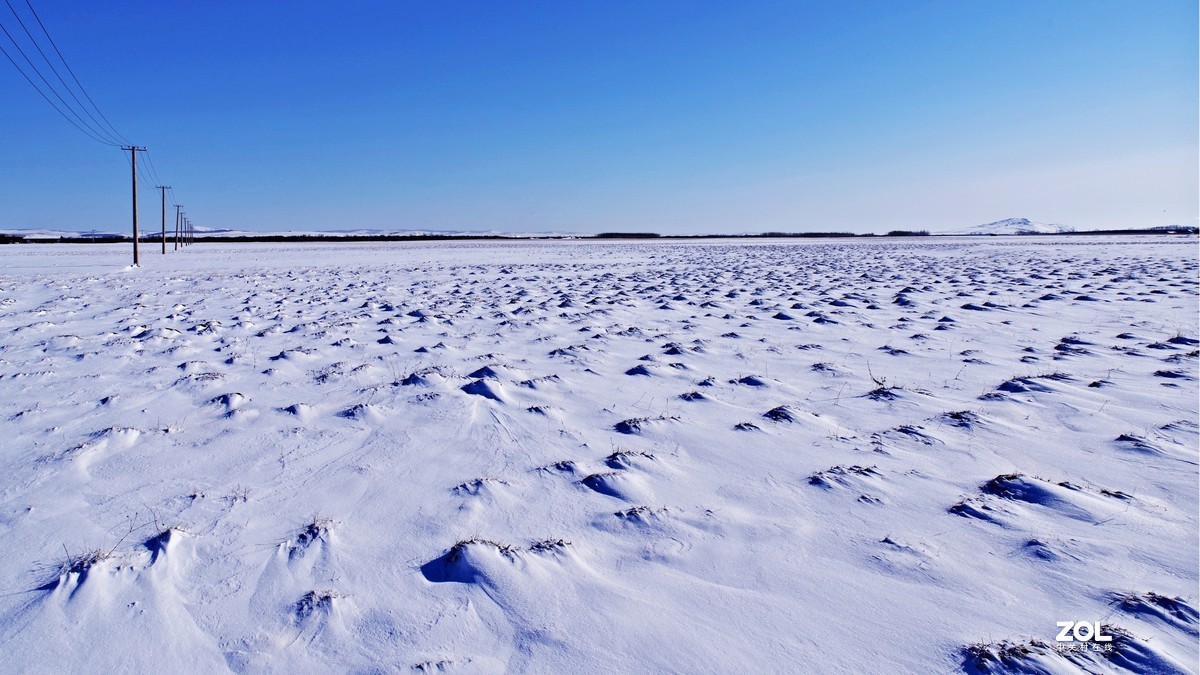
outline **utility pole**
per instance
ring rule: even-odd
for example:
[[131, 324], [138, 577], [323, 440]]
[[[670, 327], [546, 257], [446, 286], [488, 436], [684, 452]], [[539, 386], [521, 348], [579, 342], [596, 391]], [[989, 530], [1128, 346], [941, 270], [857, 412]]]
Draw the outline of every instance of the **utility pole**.
[[162, 220], [161, 238], [162, 254], [166, 255], [166, 241], [165, 218], [165, 191], [171, 187], [169, 186], [157, 186], [157, 188], [161, 190], [162, 196], [162, 210], [161, 214]]
[[146, 152], [146, 147], [130, 146], [122, 146], [122, 150], [130, 151], [131, 155], [132, 197], [132, 220], [133, 242], [133, 266], [139, 266], [138, 245], [138, 223], [137, 190], [136, 152]]
[[175, 204], [176, 212], [177, 210], [175, 225], [174, 250], [178, 251], [180, 243], [181, 211], [182, 205]]

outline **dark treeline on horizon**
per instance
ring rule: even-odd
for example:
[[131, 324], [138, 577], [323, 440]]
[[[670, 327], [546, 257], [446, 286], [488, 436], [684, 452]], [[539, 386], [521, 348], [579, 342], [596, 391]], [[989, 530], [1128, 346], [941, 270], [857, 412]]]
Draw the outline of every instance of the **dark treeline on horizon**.
[[[223, 243], [388, 242], [423, 241], [540, 241], [573, 240], [578, 241], [601, 240], [712, 240], [785, 238], [789, 239], [968, 236], [973, 237], [1017, 236], [1026, 237], [1120, 235], [1200, 235], [1200, 226], [1172, 226], [1136, 229], [1091, 230], [1057, 233], [946, 235], [934, 234], [924, 230], [894, 230], [882, 235], [873, 233], [860, 234], [845, 232], [769, 232], [754, 234], [721, 234], [667, 235], [645, 232], [631, 233], [609, 232], [592, 235], [563, 236], [448, 235], [427, 234], [413, 235], [273, 235], [249, 236], [235, 235], [225, 236], [217, 234], [196, 237], [195, 242]], [[0, 234], [0, 244], [51, 243], [104, 244], [131, 242], [130, 237], [86, 235], [78, 237], [30, 238], [13, 234]], [[161, 235], [139, 236], [139, 243], [160, 243]], [[168, 244], [172, 241], [168, 234]]]

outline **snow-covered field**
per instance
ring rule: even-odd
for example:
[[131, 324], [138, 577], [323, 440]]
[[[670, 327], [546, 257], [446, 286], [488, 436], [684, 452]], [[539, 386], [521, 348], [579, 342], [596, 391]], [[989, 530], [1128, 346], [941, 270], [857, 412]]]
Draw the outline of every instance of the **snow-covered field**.
[[[165, 257], [147, 246], [140, 269], [128, 269], [128, 245], [13, 245], [0, 247], [0, 659], [5, 672], [312, 672], [955, 672], [1196, 672], [1198, 624], [1197, 239], [1146, 237], [739, 242], [198, 245]], [[1058, 621], [1100, 621], [1115, 638], [1107, 651], [1058, 651]]]

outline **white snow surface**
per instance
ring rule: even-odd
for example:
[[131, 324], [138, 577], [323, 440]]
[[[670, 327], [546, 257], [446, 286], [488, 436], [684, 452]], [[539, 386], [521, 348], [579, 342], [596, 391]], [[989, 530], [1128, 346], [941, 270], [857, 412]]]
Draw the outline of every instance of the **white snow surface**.
[[1060, 234], [1073, 232], [1075, 228], [1065, 225], [1034, 222], [1026, 218], [1010, 218], [963, 229], [938, 232], [938, 234], [955, 235], [1013, 235], [1036, 234]]
[[[479, 242], [383, 244], [199, 244], [128, 268], [129, 245], [0, 245], [0, 579], [0, 652], [6, 672], [152, 671], [189, 672], [1197, 672], [1197, 240], [1110, 237], [1089, 239], [745, 242]], [[1117, 636], [1108, 653], [1057, 650], [1057, 621], [1100, 621]]]

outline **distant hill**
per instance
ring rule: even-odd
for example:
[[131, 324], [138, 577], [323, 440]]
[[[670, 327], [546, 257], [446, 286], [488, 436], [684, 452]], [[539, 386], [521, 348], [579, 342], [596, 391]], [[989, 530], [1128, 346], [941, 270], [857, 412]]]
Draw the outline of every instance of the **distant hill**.
[[76, 240], [101, 239], [105, 240], [109, 239], [130, 238], [129, 234], [124, 234], [113, 232], [104, 232], [93, 230], [83, 231], [42, 229], [0, 229], [0, 236], [14, 237], [32, 241], [41, 240], [61, 240], [65, 239]]
[[1060, 224], [1053, 224], [1037, 223], [1025, 218], [1010, 218], [968, 228], [938, 232], [938, 234], [953, 235], [1015, 235], [1038, 234], [1061, 234], [1075, 232], [1074, 228]]

